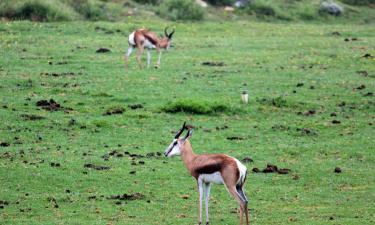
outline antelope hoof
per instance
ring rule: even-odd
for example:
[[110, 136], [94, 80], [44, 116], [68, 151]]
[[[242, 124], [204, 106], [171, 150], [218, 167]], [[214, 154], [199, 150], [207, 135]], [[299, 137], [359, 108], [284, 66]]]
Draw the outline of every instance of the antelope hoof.
[[209, 225], [209, 222], [206, 222], [206, 225]]
[[155, 65], [155, 67], [154, 65], [155, 69], [159, 69], [160, 67], [160, 65]]

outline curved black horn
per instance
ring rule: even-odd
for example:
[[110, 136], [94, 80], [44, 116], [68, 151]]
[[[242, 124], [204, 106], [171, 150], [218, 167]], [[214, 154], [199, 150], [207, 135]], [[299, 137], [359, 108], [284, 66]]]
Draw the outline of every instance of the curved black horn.
[[167, 32], [168, 28], [168, 27], [169, 26], [165, 27], [164, 33], [167, 38], [169, 36]]
[[168, 36], [169, 39], [171, 39], [175, 31], [175, 29], [173, 29], [173, 30]]
[[179, 138], [180, 134], [181, 135], [185, 128], [186, 122], [187, 121], [185, 121], [182, 127], [177, 133], [175, 137], [175, 139]]

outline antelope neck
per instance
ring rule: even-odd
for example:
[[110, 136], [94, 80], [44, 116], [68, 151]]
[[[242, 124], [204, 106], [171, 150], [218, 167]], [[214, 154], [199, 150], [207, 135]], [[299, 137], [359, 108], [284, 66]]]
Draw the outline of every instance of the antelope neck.
[[187, 140], [182, 147], [181, 145], [181, 157], [185, 165], [189, 171], [192, 171], [192, 167], [193, 163], [192, 163], [196, 157], [196, 155], [193, 151], [189, 142]]

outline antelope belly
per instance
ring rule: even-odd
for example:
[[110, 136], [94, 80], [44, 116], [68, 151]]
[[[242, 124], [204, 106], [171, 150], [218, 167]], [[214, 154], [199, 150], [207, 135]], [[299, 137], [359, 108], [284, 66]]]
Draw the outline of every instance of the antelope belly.
[[220, 172], [214, 172], [216, 173], [208, 174], [201, 174], [199, 177], [203, 182], [208, 183], [223, 184], [224, 182]]
[[154, 46], [150, 41], [146, 39], [145, 42], [145, 47], [149, 49], [154, 49], [155, 48], [155, 44]]

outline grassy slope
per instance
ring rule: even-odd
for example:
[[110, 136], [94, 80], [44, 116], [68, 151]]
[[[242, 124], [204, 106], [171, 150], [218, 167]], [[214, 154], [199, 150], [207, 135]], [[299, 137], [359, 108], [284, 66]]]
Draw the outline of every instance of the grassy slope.
[[[362, 97], [366, 92], [375, 92], [375, 69], [373, 60], [360, 58], [365, 52], [374, 55], [374, 28], [366, 25], [315, 25], [250, 23], [246, 22], [228, 23], [176, 24], [175, 46], [162, 57], [162, 69], [137, 70], [134, 57], [129, 72], [123, 71], [122, 56], [127, 44], [124, 35], [119, 33], [107, 34], [95, 31], [96, 26], [127, 33], [135, 27], [148, 26], [158, 31], [167, 24], [163, 22], [132, 21], [131, 25], [120, 23], [41, 23], [18, 22], [0, 24], [0, 77], [1, 109], [0, 141], [10, 143], [11, 147], [0, 147], [0, 199], [10, 204], [0, 211], [0, 221], [5, 224], [192, 224], [196, 219], [197, 195], [194, 182], [187, 173], [180, 159], [148, 158], [136, 159], [145, 161], [145, 165], [132, 165], [130, 157], [114, 158], [104, 161], [101, 156], [113, 150], [144, 154], [163, 150], [171, 140], [172, 134], [185, 120], [198, 127], [191, 140], [196, 152], [223, 152], [239, 158], [251, 156], [255, 162], [247, 165], [250, 170], [254, 167], [263, 168], [267, 162], [292, 169], [291, 175], [261, 174], [249, 173], [246, 189], [250, 201], [251, 219], [255, 224], [286, 224], [293, 221], [297, 224], [373, 224], [375, 220], [373, 209], [375, 188], [373, 176], [375, 158], [373, 154], [374, 118], [374, 97]], [[171, 114], [162, 113], [159, 109], [169, 102], [180, 98], [190, 98], [222, 102], [240, 109], [237, 114], [201, 115]], [[237, 206], [223, 187], [214, 186], [210, 206], [212, 224], [237, 224], [237, 215], [230, 213]], [[74, 108], [69, 113], [40, 111], [35, 105], [37, 100], [53, 98], [64, 106]], [[113, 200], [104, 199], [110, 195], [139, 192], [145, 195], [145, 199], [115, 205]], [[135, 103], [144, 103], [144, 109], [128, 110], [123, 115], [103, 116], [105, 109], [114, 106], [126, 106]], [[83, 168], [85, 162], [111, 166], [110, 171], [96, 171]], [[279, 108], [259, 100], [281, 97], [286, 100], [285, 106]], [[246, 88], [250, 91], [250, 105], [240, 105], [240, 91]], [[200, 65], [204, 61], [223, 61], [226, 67], [207, 67]], [[47, 118], [39, 121], [23, 120], [22, 114], [40, 115]], [[74, 76], [55, 77], [41, 74], [46, 73], [75, 72]], [[314, 136], [301, 134], [297, 128], [310, 128], [318, 133]], [[98, 47], [108, 47], [113, 51], [108, 54], [94, 54]], [[313, 108], [318, 113], [309, 117], [296, 114]], [[229, 136], [245, 137], [243, 141], [228, 141]], [[336, 165], [344, 169], [342, 174], [332, 173]], [[344, 42], [345, 37], [357, 37], [360, 41]], [[357, 74], [359, 70], [369, 72], [368, 78]], [[59, 208], [54, 208], [50, 197], [56, 198]], [[228, 129], [217, 131], [214, 127], [228, 125]], [[343, 35], [338, 37], [329, 34], [337, 30]], [[50, 162], [58, 162], [62, 167], [51, 167]], [[366, 86], [365, 90], [353, 91], [362, 84]], [[332, 119], [340, 120], [342, 124], [331, 124]], [[69, 126], [70, 119], [75, 119], [77, 123]], [[16, 136], [23, 144], [14, 144]], [[347, 104], [342, 107], [337, 106], [344, 100]], [[333, 112], [338, 113], [336, 118], [329, 116]], [[88, 200], [94, 194], [98, 200]], [[297, 83], [304, 83], [303, 87], [296, 87]], [[181, 195], [189, 195], [188, 199], [183, 199]], [[137, 170], [135, 176], [128, 173]], [[57, 65], [60, 61], [68, 64]]]

